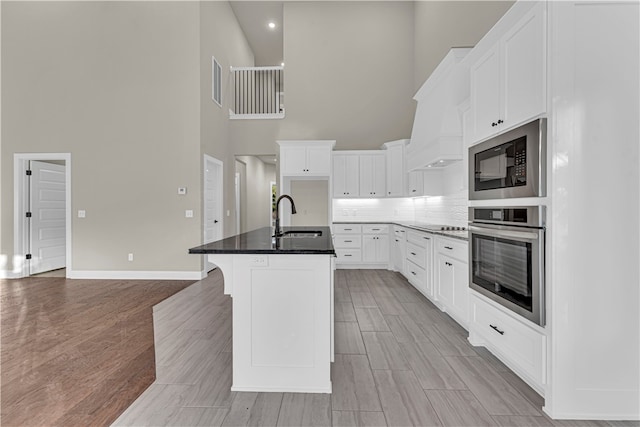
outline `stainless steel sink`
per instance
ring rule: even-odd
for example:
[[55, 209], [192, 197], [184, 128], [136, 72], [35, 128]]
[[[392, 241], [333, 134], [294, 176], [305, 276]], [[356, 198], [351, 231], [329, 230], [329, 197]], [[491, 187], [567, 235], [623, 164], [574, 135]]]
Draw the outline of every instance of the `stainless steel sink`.
[[286, 231], [280, 236], [283, 238], [313, 238], [322, 236], [322, 231], [312, 230], [289, 230], [291, 231]]

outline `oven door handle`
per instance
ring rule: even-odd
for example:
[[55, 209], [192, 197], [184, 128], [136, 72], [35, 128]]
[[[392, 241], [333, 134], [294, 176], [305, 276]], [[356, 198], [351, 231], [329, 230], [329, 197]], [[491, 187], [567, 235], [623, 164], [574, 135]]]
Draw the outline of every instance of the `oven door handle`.
[[534, 240], [538, 240], [538, 232], [522, 231], [498, 229], [494, 228], [486, 227], [479, 227], [471, 225], [469, 227], [469, 231], [491, 236], [518, 239]]

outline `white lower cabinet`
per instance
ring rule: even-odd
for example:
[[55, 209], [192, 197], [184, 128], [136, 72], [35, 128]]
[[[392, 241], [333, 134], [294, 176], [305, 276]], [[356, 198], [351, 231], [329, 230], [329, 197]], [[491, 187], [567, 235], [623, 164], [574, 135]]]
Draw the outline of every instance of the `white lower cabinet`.
[[428, 298], [434, 300], [432, 281], [432, 262], [433, 234], [413, 230], [407, 231], [406, 258], [407, 270], [405, 276], [409, 282], [419, 291]]
[[393, 229], [393, 233], [391, 234], [390, 249], [391, 269], [400, 273], [406, 276], [406, 236], [407, 230], [403, 227], [394, 224]]
[[543, 329], [523, 319], [506, 309], [472, 290], [469, 290], [469, 297], [470, 316], [469, 323], [469, 340], [473, 346], [485, 346], [540, 394], [544, 396], [546, 377], [546, 335]]
[[447, 238], [438, 236], [436, 246], [436, 253], [435, 257], [436, 267], [435, 271], [436, 281], [436, 299], [442, 310], [446, 312], [465, 328], [467, 327], [468, 317], [468, 261], [467, 242]]
[[333, 237], [337, 258], [336, 264], [338, 268], [388, 268], [389, 264], [389, 226], [386, 224], [334, 224], [333, 229], [334, 236]]

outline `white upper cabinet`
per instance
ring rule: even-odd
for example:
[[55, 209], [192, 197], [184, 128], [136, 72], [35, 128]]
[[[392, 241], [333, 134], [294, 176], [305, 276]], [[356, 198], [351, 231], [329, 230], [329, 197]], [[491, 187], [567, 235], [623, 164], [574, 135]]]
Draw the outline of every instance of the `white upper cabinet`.
[[333, 197], [338, 198], [342, 198], [359, 197], [359, 155], [355, 153], [346, 153], [334, 152], [333, 157]]
[[423, 196], [424, 194], [423, 190], [424, 186], [424, 176], [423, 172], [418, 170], [419, 171], [412, 171], [408, 173], [408, 196], [416, 197], [419, 196]]
[[288, 176], [327, 176], [331, 175], [331, 171], [332, 149], [336, 141], [278, 141], [280, 148], [280, 174]]
[[405, 195], [406, 189], [406, 177], [404, 161], [404, 149], [409, 140], [397, 140], [399, 141], [388, 142], [382, 145], [386, 152], [386, 197], [400, 197]]
[[471, 109], [470, 142], [474, 143], [522, 123], [542, 114], [546, 111], [546, 10], [544, 2], [539, 2], [518, 20], [512, 23], [500, 21], [485, 37], [465, 60], [469, 62], [471, 91]]
[[360, 177], [360, 190], [359, 192], [361, 197], [385, 197], [386, 177], [386, 157], [384, 152], [369, 152], [369, 154], [361, 154], [360, 157], [359, 171]]

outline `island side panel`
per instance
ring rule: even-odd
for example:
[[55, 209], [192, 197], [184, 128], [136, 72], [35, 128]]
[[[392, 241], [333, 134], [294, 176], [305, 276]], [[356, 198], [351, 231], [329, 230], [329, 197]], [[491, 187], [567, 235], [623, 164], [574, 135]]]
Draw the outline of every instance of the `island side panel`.
[[330, 367], [331, 355], [331, 255], [255, 255], [235, 255], [233, 265], [234, 279], [233, 302], [233, 391], [254, 391], [331, 393]]
[[233, 268], [234, 254], [208, 254], [208, 261], [216, 266], [223, 274], [224, 290], [224, 294], [227, 295], [233, 296]]

